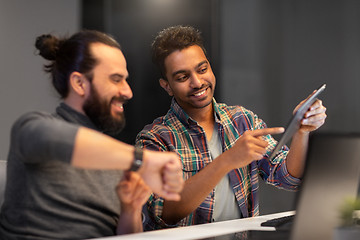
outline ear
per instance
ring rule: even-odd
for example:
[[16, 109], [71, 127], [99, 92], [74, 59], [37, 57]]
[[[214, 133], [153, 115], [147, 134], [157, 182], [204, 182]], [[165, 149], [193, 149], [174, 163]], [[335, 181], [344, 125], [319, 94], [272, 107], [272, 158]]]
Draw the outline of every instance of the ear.
[[168, 81], [162, 78], [159, 79], [160, 86], [170, 95], [168, 96], [172, 96], [174, 95], [172, 90], [170, 86]]
[[89, 83], [85, 76], [82, 74], [78, 72], [72, 72], [70, 76], [70, 88], [80, 96], [82, 97], [85, 96], [88, 91]]

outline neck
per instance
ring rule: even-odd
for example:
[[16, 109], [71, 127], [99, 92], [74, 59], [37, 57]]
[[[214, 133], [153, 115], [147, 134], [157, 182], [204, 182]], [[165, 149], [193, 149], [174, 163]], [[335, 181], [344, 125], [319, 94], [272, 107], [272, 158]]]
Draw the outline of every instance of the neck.
[[77, 111], [84, 115], [86, 115], [82, 107], [82, 101], [78, 101], [80, 100], [73, 97], [69, 96], [68, 97], [64, 99], [64, 103], [65, 103], [72, 108]]
[[192, 111], [186, 113], [190, 116], [190, 117], [196, 121], [203, 129], [208, 139], [211, 139], [212, 134], [214, 127], [215, 122], [214, 113], [213, 104], [210, 104], [204, 108], [192, 110]]
[[213, 106], [214, 105], [210, 104], [209, 105], [203, 108], [198, 109], [194, 109], [190, 111], [187, 112], [187, 113], [190, 117], [196, 121], [201, 125], [201, 123], [209, 123], [214, 122], [214, 113]]

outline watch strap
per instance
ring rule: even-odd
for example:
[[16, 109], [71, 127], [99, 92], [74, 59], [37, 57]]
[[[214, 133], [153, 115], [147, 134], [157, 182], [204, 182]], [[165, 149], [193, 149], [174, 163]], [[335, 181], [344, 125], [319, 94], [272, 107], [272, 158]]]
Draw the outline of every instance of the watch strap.
[[134, 159], [130, 168], [129, 171], [137, 171], [141, 166], [143, 162], [143, 149], [139, 147], [135, 147], [134, 154]]

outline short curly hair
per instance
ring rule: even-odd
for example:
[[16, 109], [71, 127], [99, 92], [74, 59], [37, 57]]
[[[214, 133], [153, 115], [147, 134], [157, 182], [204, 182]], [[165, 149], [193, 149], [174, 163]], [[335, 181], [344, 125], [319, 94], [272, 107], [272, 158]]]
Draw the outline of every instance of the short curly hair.
[[190, 26], [183, 26], [180, 25], [176, 26], [169, 27], [159, 32], [155, 38], [152, 44], [152, 60], [159, 68], [162, 78], [166, 80], [165, 58], [175, 51], [180, 50], [196, 45], [200, 47], [206, 56], [206, 50], [204, 46], [200, 31]]

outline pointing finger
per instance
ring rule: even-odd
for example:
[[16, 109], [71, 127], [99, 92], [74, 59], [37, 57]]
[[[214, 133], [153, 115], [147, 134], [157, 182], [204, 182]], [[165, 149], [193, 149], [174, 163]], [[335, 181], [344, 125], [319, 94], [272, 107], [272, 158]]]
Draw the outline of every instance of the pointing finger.
[[285, 129], [282, 127], [273, 127], [275, 128], [270, 128], [258, 129], [251, 131], [251, 133], [250, 134], [255, 137], [260, 136], [268, 135], [269, 134], [273, 135], [275, 134], [279, 134], [283, 133]]

